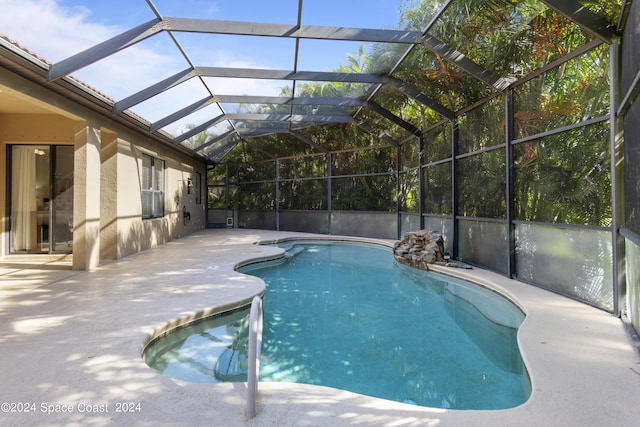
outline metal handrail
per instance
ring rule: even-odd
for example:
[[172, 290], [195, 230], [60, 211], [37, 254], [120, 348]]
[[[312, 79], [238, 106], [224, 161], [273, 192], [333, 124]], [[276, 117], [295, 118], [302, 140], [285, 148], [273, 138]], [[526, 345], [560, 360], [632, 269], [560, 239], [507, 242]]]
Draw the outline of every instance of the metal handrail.
[[248, 372], [247, 379], [248, 386], [247, 405], [247, 418], [253, 418], [256, 414], [256, 402], [259, 377], [260, 356], [262, 343], [263, 315], [262, 298], [259, 296], [255, 296], [252, 301], [250, 313], [249, 324]]

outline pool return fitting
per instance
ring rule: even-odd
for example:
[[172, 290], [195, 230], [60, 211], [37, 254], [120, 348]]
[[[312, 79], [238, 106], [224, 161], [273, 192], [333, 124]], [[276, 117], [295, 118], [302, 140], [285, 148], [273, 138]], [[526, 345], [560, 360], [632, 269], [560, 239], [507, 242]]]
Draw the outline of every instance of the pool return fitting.
[[257, 391], [259, 379], [259, 370], [262, 340], [263, 322], [263, 313], [262, 298], [259, 296], [255, 296], [252, 301], [249, 321], [248, 364], [247, 386], [248, 384], [247, 405], [247, 417], [250, 419], [255, 417], [256, 413], [256, 405]]

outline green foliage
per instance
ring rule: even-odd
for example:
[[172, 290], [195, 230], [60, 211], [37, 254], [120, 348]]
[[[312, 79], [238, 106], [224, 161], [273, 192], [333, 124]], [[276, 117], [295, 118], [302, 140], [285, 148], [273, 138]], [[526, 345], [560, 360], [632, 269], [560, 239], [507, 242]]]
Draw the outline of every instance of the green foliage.
[[425, 148], [424, 159], [424, 163], [429, 163], [439, 161], [445, 159], [450, 158], [452, 154], [452, 146], [451, 123], [447, 123], [432, 130], [424, 135], [424, 142]]
[[[608, 226], [611, 222], [610, 168], [608, 151], [609, 139], [608, 121], [598, 124], [571, 130], [542, 139], [521, 143], [515, 147], [516, 169], [516, 218], [524, 220], [575, 224]], [[602, 46], [576, 58], [516, 88], [515, 95], [514, 129], [516, 138], [522, 138], [606, 115], [609, 111], [608, 48]]]
[[244, 183], [239, 186], [238, 191], [238, 209], [243, 210], [266, 211], [275, 210], [275, 183], [271, 182], [265, 183]]
[[504, 219], [506, 215], [506, 176], [505, 149], [495, 149], [457, 160], [457, 167], [459, 178], [458, 198], [459, 210], [458, 214], [464, 216]]
[[607, 46], [601, 46], [517, 87], [515, 91], [515, 138], [522, 138], [538, 133], [587, 120], [608, 114], [609, 108], [609, 65], [608, 50]]
[[425, 193], [424, 208], [426, 213], [448, 215], [452, 213], [452, 191], [451, 186], [452, 166], [450, 161], [445, 163], [440, 163], [424, 168], [423, 172], [425, 185]]
[[332, 207], [334, 210], [357, 211], [375, 211], [392, 212], [396, 210], [395, 193], [396, 184], [395, 175], [377, 175], [373, 176], [361, 176], [332, 179]]
[[[214, 132], [203, 131], [187, 139], [187, 141], [192, 147], [196, 148], [202, 145], [208, 141], [218, 136]], [[184, 127], [186, 127], [187, 131], [190, 131], [197, 126], [193, 124], [188, 124]]]
[[226, 208], [227, 193], [226, 178], [226, 167], [218, 167], [207, 170], [207, 201], [209, 209], [222, 209]]
[[459, 152], [462, 153], [472, 152], [496, 145], [505, 143], [505, 101], [504, 97], [497, 97], [487, 102], [463, 115], [458, 118], [459, 128]]
[[326, 155], [315, 155], [311, 156], [281, 159], [279, 162], [279, 175], [281, 179], [296, 179], [316, 177], [323, 177], [327, 176], [327, 160]]
[[286, 180], [281, 182], [279, 190], [280, 202], [280, 209], [287, 210], [326, 210], [328, 206], [327, 201], [327, 179], [308, 179], [306, 180]]
[[401, 169], [405, 170], [408, 169], [417, 167], [419, 165], [420, 157], [420, 142], [418, 138], [415, 138], [408, 141], [402, 146], [401, 155]]
[[410, 170], [406, 170], [400, 174], [400, 191], [398, 196], [400, 205], [400, 212], [419, 213], [419, 203], [420, 199], [419, 190], [419, 184], [418, 169], [412, 169]]
[[396, 154], [397, 152], [395, 148], [386, 148], [382, 149], [371, 149], [355, 151], [349, 151], [337, 153], [332, 156], [333, 164], [332, 170], [334, 176], [355, 174], [393, 173], [397, 170], [396, 161]]
[[[280, 209], [327, 209], [328, 162], [326, 154], [319, 154], [318, 145], [331, 152], [331, 205], [334, 210], [396, 211], [396, 199], [404, 212], [418, 212], [422, 202], [427, 213], [448, 215], [452, 213], [451, 163], [452, 151], [451, 123], [447, 122], [424, 135], [423, 163], [429, 165], [421, 172], [417, 169], [420, 157], [418, 139], [372, 110], [363, 107], [356, 117], [374, 130], [372, 135], [352, 123], [310, 127], [295, 131], [313, 143], [308, 144], [289, 134], [276, 134], [240, 143], [225, 158], [225, 162], [238, 165], [229, 175], [240, 182], [238, 193], [239, 207], [246, 209], [273, 209], [275, 205], [275, 159], [280, 159]], [[496, 90], [424, 46], [416, 46], [392, 75], [456, 114], [459, 126], [459, 153], [472, 155], [457, 159], [459, 214], [472, 217], [506, 218], [506, 149], [498, 146], [506, 143], [505, 97], [500, 94], [461, 115], [460, 111], [494, 94]], [[537, 0], [455, 0], [428, 32], [494, 75], [512, 82], [558, 59], [593, 39], [578, 26]], [[521, 220], [596, 225], [609, 225], [611, 219], [607, 123], [602, 123], [515, 145], [515, 190], [516, 218]], [[513, 127], [516, 140], [609, 114], [608, 48], [604, 45], [515, 87], [514, 118]], [[438, 113], [388, 84], [380, 87], [372, 101], [422, 130], [443, 120]], [[389, 74], [407, 48], [396, 44], [373, 44], [367, 51], [363, 45], [332, 71]], [[373, 86], [346, 82], [298, 82], [295, 87], [297, 97], [354, 97], [367, 100]], [[424, 31], [447, 1], [401, 0], [401, 29]], [[313, 106], [241, 105], [241, 112], [312, 114], [354, 114], [356, 108]], [[582, 1], [584, 5], [614, 23], [620, 11], [620, 1]], [[402, 143], [400, 153], [385, 142], [376, 132]], [[425, 199], [421, 201], [418, 188], [420, 172], [424, 175]], [[291, 87], [284, 87], [281, 95], [291, 97]], [[399, 161], [402, 172], [397, 183], [396, 172]]]
[[239, 182], [250, 182], [269, 181], [273, 181], [276, 174], [276, 167], [275, 162], [266, 161], [264, 162], [260, 162], [241, 165], [238, 169], [238, 178]]
[[532, 142], [527, 142], [517, 145], [515, 150], [516, 166], [515, 172], [516, 176], [516, 218], [521, 220], [589, 225], [611, 226], [611, 203], [609, 153], [608, 147], [609, 135], [608, 121], [596, 124], [568, 131]]

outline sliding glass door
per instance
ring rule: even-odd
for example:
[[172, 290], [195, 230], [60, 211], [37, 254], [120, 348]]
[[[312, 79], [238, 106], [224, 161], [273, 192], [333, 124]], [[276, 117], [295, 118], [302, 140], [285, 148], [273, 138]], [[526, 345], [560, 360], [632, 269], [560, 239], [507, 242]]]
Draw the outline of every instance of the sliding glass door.
[[10, 196], [11, 216], [10, 249], [12, 254], [57, 253], [70, 253], [72, 248], [73, 188], [73, 146], [35, 145], [15, 145], [10, 148], [11, 180], [11, 189]]

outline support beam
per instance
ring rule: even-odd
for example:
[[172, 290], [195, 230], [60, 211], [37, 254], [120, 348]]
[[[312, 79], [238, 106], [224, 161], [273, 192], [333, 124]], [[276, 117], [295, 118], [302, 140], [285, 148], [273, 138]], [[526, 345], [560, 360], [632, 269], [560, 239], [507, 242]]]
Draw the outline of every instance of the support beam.
[[375, 137], [380, 139], [387, 143], [396, 147], [400, 147], [401, 144], [392, 138], [384, 132], [378, 132], [371, 126], [364, 122], [361, 121], [356, 123], [358, 127], [365, 131], [365, 132], [369, 133]]
[[364, 101], [354, 98], [316, 97], [298, 97], [294, 98], [290, 97], [262, 96], [232, 95], [217, 95], [213, 97], [208, 96], [186, 107], [151, 124], [150, 131], [154, 132], [176, 121], [181, 119], [198, 110], [214, 103], [262, 104], [275, 105], [312, 105], [325, 106], [348, 107], [356, 107], [364, 105]]
[[173, 75], [128, 97], [116, 102], [112, 110], [113, 114], [117, 114], [167, 90], [180, 84], [196, 76], [197, 74], [196, 70], [190, 69], [188, 68]]
[[455, 117], [455, 113], [431, 98], [428, 97], [418, 90], [412, 87], [407, 83], [401, 80], [392, 77], [388, 77], [385, 82], [399, 91], [426, 106], [447, 119], [451, 120]]
[[251, 22], [228, 21], [180, 18], [171, 17], [163, 20], [168, 31], [253, 36], [331, 40], [368, 42], [381, 43], [419, 44], [422, 36], [420, 31], [357, 28], [318, 26], [301, 26], [286, 24], [278, 24]]
[[612, 256], [613, 260], [612, 271], [613, 293], [613, 314], [620, 317], [626, 309], [626, 299], [628, 283], [625, 272], [626, 252], [625, 238], [618, 231], [625, 226], [626, 217], [625, 213], [624, 198], [625, 175], [624, 170], [625, 156], [624, 151], [624, 118], [617, 113], [616, 107], [621, 96], [622, 67], [620, 43], [615, 43], [610, 46], [610, 59], [609, 63], [610, 83], [610, 166], [612, 221], [611, 227], [612, 239]]
[[49, 82], [69, 74], [109, 56], [154, 35], [163, 30], [160, 19], [154, 19], [147, 22], [108, 40], [52, 65], [49, 70], [47, 78]]
[[640, 70], [636, 75], [629, 88], [627, 92], [617, 108], [617, 116], [624, 116], [631, 107], [637, 98], [640, 93]]
[[[432, 17], [430, 21], [426, 27], [422, 32], [422, 37], [425, 37], [433, 26], [442, 15], [446, 11], [453, 1], [454, 0], [446, 0], [438, 12]], [[416, 44], [408, 47], [388, 73], [389, 77], [393, 75], [401, 65], [408, 57], [415, 48]], [[374, 97], [382, 87], [379, 83], [371, 92], [366, 100], [368, 101], [372, 100]], [[359, 109], [353, 117], [357, 116], [361, 109]]]
[[276, 158], [274, 155], [268, 152], [257, 145], [243, 138], [243, 142], [247, 145], [258, 151], [266, 156], [267, 158], [275, 160]]
[[299, 134], [294, 132], [290, 132], [291, 135], [303, 142], [311, 146], [321, 152], [326, 153], [324, 154], [329, 154], [329, 151], [325, 148], [318, 144], [314, 142], [310, 139], [303, 136]]
[[402, 236], [402, 216], [401, 218], [402, 205], [401, 196], [400, 196], [402, 188], [401, 184], [402, 162], [402, 147], [396, 147], [396, 173], [395, 175], [396, 181], [396, 238], [399, 240]]
[[427, 49], [441, 56], [479, 80], [501, 91], [505, 89], [510, 85], [511, 81], [496, 76], [488, 70], [466, 57], [465, 55], [432, 36], [426, 35], [424, 39], [423, 44]]
[[425, 209], [426, 187], [424, 180], [424, 166], [425, 148], [425, 144], [424, 135], [421, 135], [419, 139], [419, 148], [418, 169], [419, 177], [418, 175], [419, 198], [418, 202], [419, 220], [419, 226], [421, 230], [425, 228], [425, 217], [424, 219]]
[[197, 147], [192, 151], [196, 153], [218, 142], [227, 138], [233, 134], [235, 134], [235, 130], [230, 130], [218, 136], [214, 137], [201, 145]]
[[242, 137], [251, 137], [267, 135], [279, 133], [289, 133], [293, 131], [297, 131], [310, 128], [315, 124], [312, 122], [302, 122], [294, 123], [285, 121], [279, 122], [244, 121], [240, 126], [236, 126], [236, 130]]
[[599, 15], [587, 8], [580, 2], [576, 0], [540, 0], [550, 8], [574, 22], [587, 32], [604, 41], [610, 44], [614, 43], [617, 38], [616, 30], [615, 26]]
[[621, 9], [617, 25], [617, 30], [618, 34], [623, 34], [628, 21], [629, 14], [631, 9], [631, 5], [634, 0], [622, 0], [621, 5]]
[[[453, 112], [418, 91], [400, 80], [377, 74], [370, 74], [331, 72], [318, 72], [259, 69], [242, 69], [218, 67], [202, 67], [194, 70], [188, 69], [182, 71], [118, 102], [114, 105], [113, 112], [115, 114], [131, 107], [195, 76], [215, 77], [318, 81], [326, 81], [379, 84], [387, 83], [403, 93], [413, 98], [447, 118], [453, 118]], [[219, 95], [214, 97], [215, 102], [293, 104], [291, 105], [317, 105], [359, 107], [364, 105], [365, 101], [352, 98], [318, 97], [304, 97], [300, 98], [280, 97]], [[169, 124], [171, 120], [178, 120], [201, 107], [209, 101], [201, 100], [151, 125], [152, 129], [156, 130]], [[311, 120], [322, 122], [345, 122], [337, 116], [324, 116], [331, 119]], [[415, 129], [409, 128], [410, 132], [415, 133]]]
[[198, 67], [199, 75], [206, 77], [237, 78], [263, 79], [272, 80], [291, 80], [314, 81], [340, 82], [357, 83], [367, 83], [371, 84], [380, 83], [384, 83], [384, 76], [379, 74], [363, 73], [337, 72], [300, 71], [286, 70], [264, 69], [242, 68], [212, 67]]
[[[219, 160], [221, 160], [242, 140], [238, 137], [233, 138], [226, 144], [218, 148], [207, 155], [207, 160], [210, 160], [222, 154]], [[228, 182], [226, 186], [228, 189]]]
[[258, 104], [285, 105], [312, 105], [325, 106], [348, 107], [358, 107], [363, 105], [365, 101], [355, 98], [323, 97], [290, 97], [268, 96], [229, 95], [215, 95], [215, 100], [220, 103]]
[[243, 121], [240, 126], [235, 127], [238, 131], [240, 129], [249, 131], [264, 130], [276, 129], [281, 130], [287, 132], [290, 128], [290, 122], [286, 121]]
[[277, 134], [288, 133], [289, 131], [288, 127], [286, 128], [247, 128], [239, 127], [235, 129], [239, 135], [244, 138], [253, 138], [267, 136]]
[[274, 199], [276, 227], [276, 231], [280, 231], [280, 191], [280, 163], [279, 159], [275, 159], [275, 166], [276, 169], [275, 174], [275, 192]]
[[451, 255], [452, 259], [459, 259], [459, 231], [458, 216], [459, 212], [458, 193], [459, 180], [458, 177], [458, 162], [457, 158], [459, 151], [459, 126], [457, 118], [451, 122], [452, 132], [451, 149], [452, 167], [451, 171], [452, 175], [451, 183], [452, 209], [452, 229], [451, 233], [452, 247], [452, 251]]
[[198, 110], [214, 103], [215, 101], [213, 97], [208, 96], [190, 105], [167, 116], [155, 122], [150, 125], [150, 132], [156, 131], [168, 125], [189, 115]]
[[377, 104], [369, 100], [366, 104], [367, 108], [375, 112], [388, 119], [397, 125], [403, 128], [416, 136], [420, 136], [422, 132], [417, 127], [395, 115], [389, 111]]
[[332, 187], [333, 171], [332, 154], [328, 152], [327, 157], [327, 234], [332, 235]]
[[514, 223], [515, 217], [515, 165], [512, 140], [514, 140], [514, 89], [509, 89], [506, 94], [505, 101], [505, 136], [506, 150], [505, 154], [506, 158], [505, 162], [506, 164], [506, 211], [507, 233], [507, 272], [509, 278], [517, 278], [516, 261], [516, 248], [515, 227]]
[[[214, 67], [204, 67], [199, 69], [202, 76], [211, 77], [289, 80], [318, 81], [341, 82], [376, 84], [389, 84], [406, 95], [413, 98], [447, 118], [452, 119], [454, 115], [452, 111], [426, 96], [405, 82], [391, 77], [376, 74], [358, 73], [320, 72], [279, 70], [259, 69], [237, 69]], [[292, 103], [296, 105], [328, 105], [351, 106], [362, 106], [365, 102], [348, 98], [329, 98], [325, 101], [319, 98], [303, 98], [299, 101], [294, 101], [299, 98], [293, 98]]]
[[348, 115], [300, 115], [278, 114], [263, 114], [241, 113], [224, 114], [225, 119], [239, 121], [250, 121], [273, 122], [289, 122], [293, 123], [300, 122], [335, 123], [348, 123], [352, 121], [352, 117]]
[[101, 185], [101, 160], [100, 156], [101, 136], [101, 129], [97, 123], [90, 121], [77, 121], [73, 123], [74, 129], [74, 151], [73, 214], [72, 224], [73, 238], [73, 256], [72, 269], [89, 271], [98, 267], [100, 259], [100, 243], [101, 207], [100, 203]]
[[196, 135], [201, 132], [205, 131], [209, 128], [225, 120], [225, 115], [220, 115], [216, 117], [174, 138], [173, 143], [177, 144], [183, 141]]

